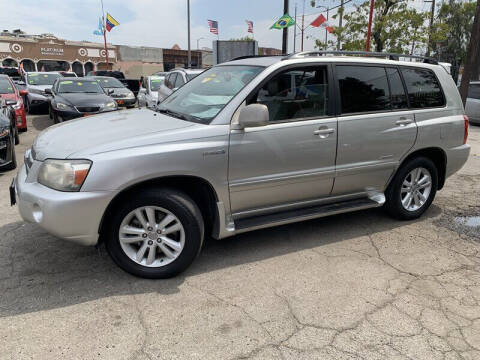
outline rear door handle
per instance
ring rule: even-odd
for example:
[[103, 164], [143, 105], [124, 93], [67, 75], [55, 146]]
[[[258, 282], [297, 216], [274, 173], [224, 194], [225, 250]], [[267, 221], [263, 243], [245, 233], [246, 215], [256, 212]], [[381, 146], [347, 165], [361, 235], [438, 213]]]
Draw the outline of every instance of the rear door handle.
[[319, 129], [314, 131], [314, 134], [320, 136], [318, 137], [324, 138], [328, 137], [330, 134], [334, 133], [335, 130], [331, 128], [328, 128], [324, 129]]
[[403, 126], [405, 126], [409, 124], [413, 123], [413, 119], [408, 119], [404, 117], [401, 117], [400, 119], [396, 121], [396, 125]]

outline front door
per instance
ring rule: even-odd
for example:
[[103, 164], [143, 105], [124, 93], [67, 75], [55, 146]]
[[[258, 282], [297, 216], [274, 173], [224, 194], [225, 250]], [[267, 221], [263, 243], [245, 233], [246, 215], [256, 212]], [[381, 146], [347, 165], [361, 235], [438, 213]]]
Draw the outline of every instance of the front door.
[[300, 206], [308, 201], [328, 197], [332, 189], [335, 170], [335, 161], [337, 141], [337, 119], [333, 115], [328, 67], [324, 65], [296, 67], [279, 72], [268, 79], [248, 97], [247, 104], [260, 103], [268, 106], [270, 122], [267, 126], [237, 130], [232, 130], [230, 138], [229, 163], [229, 183], [232, 214], [237, 218], [277, 211], [288, 206]]
[[338, 119], [338, 148], [335, 184], [332, 195], [341, 195], [357, 193], [374, 193], [383, 192], [390, 177], [402, 158], [414, 144], [417, 133], [417, 128], [413, 111], [408, 109], [407, 97], [401, 77], [397, 68], [392, 67], [357, 65], [336, 65], [335, 69], [341, 106], [341, 113]]

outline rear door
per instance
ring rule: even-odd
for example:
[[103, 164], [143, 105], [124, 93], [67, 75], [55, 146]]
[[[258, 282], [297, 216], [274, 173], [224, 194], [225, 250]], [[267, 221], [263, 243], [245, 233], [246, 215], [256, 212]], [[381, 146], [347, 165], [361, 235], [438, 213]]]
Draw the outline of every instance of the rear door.
[[416, 137], [417, 129], [413, 112], [409, 110], [405, 87], [397, 67], [392, 67], [349, 64], [337, 64], [335, 68], [337, 83], [337, 97], [340, 101], [340, 115], [338, 121], [338, 145], [335, 184], [331, 195], [340, 195], [358, 193], [383, 192], [389, 179], [400, 160], [414, 144]]

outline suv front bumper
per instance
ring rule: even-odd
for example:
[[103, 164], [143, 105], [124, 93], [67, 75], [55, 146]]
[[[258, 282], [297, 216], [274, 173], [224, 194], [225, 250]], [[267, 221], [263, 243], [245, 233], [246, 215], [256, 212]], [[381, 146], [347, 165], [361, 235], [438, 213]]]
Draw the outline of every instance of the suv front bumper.
[[45, 230], [55, 236], [84, 245], [94, 245], [98, 242], [100, 222], [107, 207], [114, 195], [112, 192], [63, 192], [51, 189], [36, 182], [28, 182], [25, 164], [20, 170], [15, 181], [15, 186], [19, 211], [24, 220], [38, 225]]

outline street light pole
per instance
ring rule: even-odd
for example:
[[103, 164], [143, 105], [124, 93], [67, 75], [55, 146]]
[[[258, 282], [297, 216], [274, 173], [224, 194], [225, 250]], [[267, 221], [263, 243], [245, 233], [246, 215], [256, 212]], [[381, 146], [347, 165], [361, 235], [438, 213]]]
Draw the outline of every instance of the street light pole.
[[187, 8], [188, 26], [188, 59], [187, 68], [191, 69], [191, 51], [190, 32], [190, 0], [187, 0]]
[[197, 44], [197, 50], [199, 50], [199, 41], [205, 38], [203, 37], [201, 37], [196, 40]]

